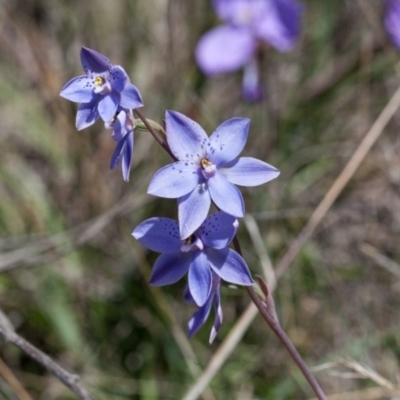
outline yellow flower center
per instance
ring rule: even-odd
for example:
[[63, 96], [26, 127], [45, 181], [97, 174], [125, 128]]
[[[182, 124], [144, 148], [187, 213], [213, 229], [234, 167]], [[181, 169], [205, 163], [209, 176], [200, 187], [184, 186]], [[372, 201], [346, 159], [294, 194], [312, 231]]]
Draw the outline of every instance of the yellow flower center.
[[203, 169], [204, 169], [211, 166], [213, 164], [210, 161], [205, 158], [203, 158], [202, 160], [201, 158], [200, 164]]
[[105, 79], [101, 76], [97, 76], [95, 79], [95, 82], [94, 82], [96, 86], [101, 86], [105, 83]]

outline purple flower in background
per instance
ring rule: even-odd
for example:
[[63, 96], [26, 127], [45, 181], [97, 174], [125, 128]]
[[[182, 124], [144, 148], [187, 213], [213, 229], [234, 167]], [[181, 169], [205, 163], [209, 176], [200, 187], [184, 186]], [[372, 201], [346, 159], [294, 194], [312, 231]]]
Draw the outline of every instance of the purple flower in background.
[[138, 90], [130, 81], [124, 69], [119, 66], [113, 66], [109, 60], [103, 55], [93, 50], [82, 47], [80, 54], [81, 62], [85, 75], [79, 76], [70, 80], [63, 88], [60, 93], [61, 96], [71, 101], [81, 103], [78, 109], [76, 120], [76, 126], [79, 131], [93, 124], [100, 116], [106, 123], [112, 120], [119, 106], [126, 109], [134, 109], [143, 106], [141, 96]]
[[250, 272], [243, 258], [235, 251], [227, 247], [236, 233], [238, 223], [235, 218], [223, 212], [217, 212], [207, 217], [198, 230], [186, 240], [181, 240], [177, 221], [166, 218], [151, 218], [143, 222], [131, 234], [142, 244], [152, 250], [161, 253], [154, 265], [150, 279], [150, 283], [156, 286], [161, 286], [178, 282], [188, 271], [188, 285], [191, 296], [199, 307], [205, 306], [210, 299], [214, 286], [213, 273], [223, 280], [235, 284], [248, 286], [253, 284]]
[[243, 150], [247, 138], [250, 120], [246, 118], [233, 118], [221, 124], [209, 138], [205, 132], [196, 122], [177, 112], [167, 110], [165, 119], [168, 145], [171, 151], [178, 161], [162, 168], [155, 174], [148, 188], [148, 193], [161, 197], [178, 199], [179, 221], [180, 234], [182, 239], [189, 237], [200, 225], [206, 217], [212, 200], [218, 208], [235, 217], [243, 217], [245, 212], [244, 202], [241, 193], [235, 185], [250, 186], [257, 186], [276, 178], [279, 174], [278, 170], [265, 162], [249, 157], [238, 158], [239, 153]]
[[386, 0], [386, 10], [385, 21], [384, 19], [386, 29], [390, 38], [394, 45], [400, 48], [400, 0]]
[[[215, 316], [213, 325], [211, 331], [209, 341], [210, 345], [214, 340], [222, 324], [223, 316], [222, 309], [220, 301], [220, 297], [219, 290], [221, 280], [218, 275], [212, 272], [212, 286], [209, 297], [204, 305], [200, 307], [192, 316], [189, 321], [188, 326], [188, 336], [189, 338], [196, 334], [199, 330], [204, 324], [207, 320], [211, 310], [212, 305], [214, 305], [215, 312]], [[185, 300], [190, 304], [196, 304], [187, 286], [185, 293]]]
[[[200, 39], [196, 51], [196, 57], [198, 65], [205, 74], [210, 75], [234, 71], [243, 67], [252, 62], [256, 63], [257, 50], [260, 43], [266, 43], [271, 45], [279, 51], [284, 52], [291, 50], [294, 46], [300, 31], [300, 19], [302, 12], [302, 5], [296, 0], [213, 0], [214, 7], [219, 18], [226, 23], [209, 31]], [[243, 79], [243, 94], [250, 100], [257, 100], [261, 92], [258, 69], [253, 69], [246, 74], [252, 73], [252, 79]]]
[[127, 183], [129, 180], [129, 176], [132, 163], [132, 159], [134, 146], [134, 132], [135, 124], [132, 111], [130, 110], [120, 109], [111, 121], [105, 124], [106, 128], [113, 128], [112, 138], [117, 142], [116, 147], [111, 159], [110, 168], [113, 169], [122, 161], [122, 172], [123, 178]]

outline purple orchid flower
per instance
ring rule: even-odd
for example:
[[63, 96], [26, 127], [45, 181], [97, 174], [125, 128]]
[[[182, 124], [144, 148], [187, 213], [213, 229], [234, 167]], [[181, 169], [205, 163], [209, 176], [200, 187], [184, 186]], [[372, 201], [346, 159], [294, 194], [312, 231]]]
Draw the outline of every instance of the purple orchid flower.
[[[215, 316], [209, 339], [210, 344], [213, 342], [222, 324], [223, 316], [220, 298], [219, 289], [221, 280], [219, 276], [212, 272], [212, 286], [209, 297], [204, 305], [198, 308], [198, 309], [192, 316], [189, 321], [187, 334], [190, 339], [193, 336], [197, 333], [207, 320], [211, 310], [212, 305], [214, 304]], [[195, 304], [195, 302], [188, 287], [186, 287], [184, 295], [186, 302], [190, 304]]]
[[134, 143], [134, 133], [135, 123], [132, 110], [120, 109], [109, 123], [105, 124], [106, 128], [113, 128], [112, 138], [117, 142], [116, 147], [111, 159], [110, 168], [113, 169], [122, 161], [122, 171], [123, 179], [128, 183], [132, 162]]
[[396, 47], [400, 48], [400, 0], [386, 0], [386, 13], [384, 23], [390, 39]]
[[103, 55], [93, 50], [83, 47], [80, 53], [81, 63], [86, 75], [79, 76], [72, 79], [64, 86], [60, 93], [61, 96], [71, 101], [81, 103], [78, 109], [76, 120], [76, 129], [81, 130], [91, 125], [101, 117], [106, 123], [112, 120], [119, 106], [126, 109], [135, 109], [143, 106], [142, 98], [137, 88], [131, 83], [124, 69], [120, 66], [113, 66], [109, 60]]
[[262, 161], [248, 157], [237, 158], [243, 149], [247, 139], [250, 120], [246, 118], [233, 118], [220, 125], [209, 138], [205, 132], [196, 122], [177, 112], [167, 110], [165, 119], [168, 145], [171, 151], [178, 161], [162, 168], [155, 174], [150, 183], [147, 193], [162, 197], [178, 199], [179, 221], [180, 234], [182, 239], [189, 237], [200, 225], [207, 216], [212, 200], [218, 208], [235, 217], [243, 217], [245, 212], [244, 202], [241, 193], [235, 185], [250, 186], [257, 186], [276, 178], [280, 172], [272, 166]]
[[230, 283], [247, 286], [254, 284], [250, 272], [243, 258], [235, 251], [227, 247], [235, 235], [239, 222], [233, 217], [223, 212], [217, 212], [207, 217], [198, 230], [189, 239], [181, 240], [178, 223], [172, 219], [164, 218], [151, 218], [143, 222], [131, 234], [142, 244], [152, 250], [161, 253], [155, 263], [150, 279], [152, 285], [161, 286], [178, 282], [188, 271], [188, 287], [195, 302], [200, 308], [206, 304], [213, 290], [213, 276], [212, 271], [220, 278]]
[[[219, 17], [225, 24], [209, 31], [200, 39], [196, 51], [196, 59], [201, 70], [207, 75], [211, 75], [235, 71], [251, 63], [256, 64], [257, 51], [260, 43], [266, 43], [271, 45], [281, 52], [287, 52], [293, 48], [300, 32], [300, 19], [303, 8], [297, 0], [213, 0], [214, 7]], [[258, 68], [246, 71], [248, 77], [252, 72], [252, 79], [243, 79], [243, 94], [250, 101], [258, 100], [261, 96], [262, 92], [259, 76]]]

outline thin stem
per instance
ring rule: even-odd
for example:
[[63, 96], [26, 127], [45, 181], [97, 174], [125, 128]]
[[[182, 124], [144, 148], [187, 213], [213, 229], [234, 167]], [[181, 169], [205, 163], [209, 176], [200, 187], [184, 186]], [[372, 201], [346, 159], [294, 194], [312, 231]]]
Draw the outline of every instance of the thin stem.
[[151, 134], [161, 147], [176, 161], [177, 161], [176, 157], [173, 155], [167, 143], [162, 139], [159, 136], [154, 130], [147, 120], [141, 112], [140, 110], [136, 109], [135, 108], [134, 112], [142, 121]]
[[270, 314], [264, 302], [259, 297], [252, 286], [248, 286], [246, 289], [249, 295], [259, 311], [261, 315], [278, 338], [282, 342], [308, 382], [319, 400], [327, 400], [327, 398], [319, 384], [307, 366], [279, 323], [279, 321]]
[[79, 383], [80, 379], [79, 375], [71, 374], [55, 362], [54, 360], [20, 336], [15, 332], [10, 320], [8, 318], [0, 309], [0, 333], [4, 336], [5, 340], [10, 342], [17, 346], [26, 354], [38, 362], [54, 375], [66, 386], [82, 400], [93, 400], [87, 392]]

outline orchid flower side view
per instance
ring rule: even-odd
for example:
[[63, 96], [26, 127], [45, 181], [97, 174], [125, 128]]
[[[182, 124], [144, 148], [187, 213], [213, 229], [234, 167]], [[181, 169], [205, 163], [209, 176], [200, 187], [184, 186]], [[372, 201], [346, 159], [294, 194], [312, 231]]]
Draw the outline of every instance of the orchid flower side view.
[[[244, 217], [245, 209], [243, 197], [236, 185], [251, 187], [266, 183], [278, 177], [279, 170], [263, 161], [250, 157], [239, 157], [245, 146], [249, 133], [250, 119], [240, 117], [232, 118], [224, 122], [209, 136], [198, 123], [176, 111], [167, 111], [165, 115], [165, 129], [153, 121], [147, 120], [138, 109], [143, 103], [139, 91], [130, 81], [122, 67], [114, 65], [102, 54], [87, 48], [81, 48], [81, 62], [86, 75], [74, 78], [65, 85], [60, 94], [69, 100], [81, 103], [78, 109], [76, 124], [78, 130], [88, 127], [101, 117], [107, 129], [113, 129], [112, 137], [117, 144], [109, 166], [114, 169], [121, 161], [124, 181], [128, 181], [131, 167], [134, 147], [133, 133], [138, 123], [142, 123], [161, 146], [173, 158], [174, 162], [161, 168], [153, 177], [149, 184], [148, 193], [160, 197], [178, 200], [178, 221], [161, 217], [152, 217], [139, 224], [132, 232], [133, 237], [150, 250], [161, 253], [154, 264], [149, 283], [155, 286], [173, 285], [187, 274], [187, 285], [184, 295], [186, 302], [196, 306], [197, 310], [189, 320], [187, 332], [190, 338], [197, 333], [206, 322], [214, 305], [215, 315], [209, 341], [213, 342], [221, 326], [223, 317], [221, 304], [220, 285], [224, 282], [244, 287], [267, 323], [289, 351], [320, 400], [327, 399], [318, 384], [293, 346], [278, 322], [271, 295], [262, 280], [258, 293], [249, 268], [241, 253], [237, 232], [239, 225], [238, 218]], [[244, 2], [235, 0], [230, 8], [227, 1], [214, 1], [219, 14], [230, 20], [249, 11], [258, 24], [258, 34], [269, 38], [278, 48], [287, 49], [291, 46], [295, 28], [285, 31], [285, 36], [275, 37], [254, 13], [268, 13], [271, 22], [276, 23], [276, 16], [292, 4], [292, 0]], [[221, 29], [241, 34], [243, 38], [254, 41], [251, 47], [255, 48], [255, 40], [246, 29], [234, 26]], [[217, 211], [209, 215], [210, 207], [215, 207]], [[232, 242], [235, 249], [229, 247]]]
[[213, 0], [214, 9], [224, 24], [207, 32], [200, 40], [197, 46], [196, 53], [197, 64], [206, 75], [211, 75], [232, 72], [244, 67], [243, 88], [243, 96], [250, 101], [257, 101], [263, 98], [263, 89], [260, 81], [259, 68], [257, 61], [257, 55], [262, 45], [271, 45], [279, 51], [284, 52], [290, 51], [294, 46], [300, 32], [300, 20], [303, 8], [297, 0]]

